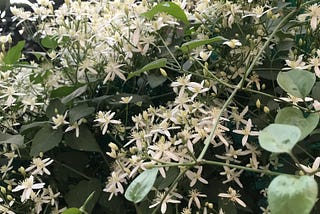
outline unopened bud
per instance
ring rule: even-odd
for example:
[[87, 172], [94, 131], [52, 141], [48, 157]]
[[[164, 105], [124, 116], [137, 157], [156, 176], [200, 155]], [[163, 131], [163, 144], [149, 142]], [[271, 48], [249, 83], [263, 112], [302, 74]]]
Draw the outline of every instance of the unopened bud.
[[208, 203], [207, 206], [209, 209], [213, 209], [213, 203]]
[[7, 200], [12, 201], [13, 199], [14, 198], [10, 195], [8, 195], [6, 196]]
[[12, 185], [9, 184], [7, 187], [7, 188], [10, 192], [12, 189]]
[[303, 44], [303, 40], [300, 38], [298, 42], [299, 46], [302, 46]]
[[26, 175], [25, 168], [21, 166], [18, 170], [24, 177]]
[[270, 111], [270, 109], [266, 106], [264, 106], [263, 111], [268, 114]]
[[259, 99], [257, 99], [256, 102], [256, 107], [259, 109], [261, 107], [261, 103]]
[[6, 194], [6, 188], [2, 186], [0, 188], [2, 194]]
[[208, 50], [211, 51], [213, 48], [211, 45], [207, 45]]
[[160, 72], [162, 76], [167, 77], [167, 73], [164, 69], [160, 68]]
[[261, 88], [263, 91], [266, 87], [267, 86], [263, 83], [261, 87]]

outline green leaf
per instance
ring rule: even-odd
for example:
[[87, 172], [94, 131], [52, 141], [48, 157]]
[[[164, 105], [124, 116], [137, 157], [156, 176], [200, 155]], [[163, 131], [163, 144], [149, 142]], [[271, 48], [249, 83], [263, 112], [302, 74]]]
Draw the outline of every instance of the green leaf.
[[295, 97], [302, 98], [306, 97], [310, 92], [316, 80], [315, 74], [312, 73], [307, 71], [296, 69], [294, 69], [287, 72], [279, 72], [279, 73], [277, 77], [277, 81], [281, 88], [288, 93]]
[[[80, 208], [81, 211], [87, 213], [88, 213], [87, 210], [93, 209], [91, 208], [92, 204], [92, 203], [94, 199], [95, 191], [93, 191], [87, 198], [86, 200]], [[94, 203], [95, 204], [97, 201], [94, 202]], [[95, 200], [97, 200], [96, 198]]]
[[156, 74], [151, 74], [147, 76], [149, 86], [152, 88], [155, 88], [159, 86], [164, 83], [167, 79], [167, 77], [162, 76], [164, 75]]
[[37, 132], [32, 141], [32, 144], [30, 154], [31, 156], [35, 156], [39, 155], [40, 152], [44, 152], [48, 151], [57, 146], [58, 146], [62, 139], [63, 133], [61, 129], [52, 129], [50, 125], [48, 125], [43, 127]]
[[55, 39], [51, 36], [47, 36], [42, 39], [41, 40], [41, 45], [44, 47], [49, 49], [53, 49], [57, 48], [58, 44], [56, 39]]
[[92, 114], [93, 112], [94, 114], [95, 108], [93, 107], [87, 107], [89, 106], [85, 103], [78, 105], [70, 109], [69, 114], [69, 120], [71, 124], [72, 124], [78, 120], [82, 118]]
[[[102, 186], [100, 181], [94, 178], [90, 180], [83, 180], [79, 182], [76, 186], [70, 187], [70, 191], [65, 195], [65, 200], [68, 206], [71, 207], [79, 207], [83, 206], [84, 203], [85, 205], [86, 206], [81, 208], [85, 208], [85, 212], [90, 213], [92, 213], [92, 211], [99, 198], [101, 191]], [[93, 196], [89, 196], [94, 192]], [[91, 200], [86, 200], [89, 198]]]
[[75, 85], [73, 86], [63, 86], [56, 89], [52, 91], [50, 97], [53, 98], [60, 98], [64, 97], [68, 95], [74, 91], [78, 88], [82, 86], [83, 85], [78, 86], [80, 85]]
[[165, 13], [169, 14], [185, 23], [187, 25], [189, 25], [189, 22], [187, 17], [183, 10], [176, 4], [172, 2], [167, 2], [162, 2], [156, 5], [149, 11], [141, 14], [144, 16], [148, 18], [148, 19], [152, 19], [156, 14], [161, 13]]
[[161, 176], [159, 176], [156, 180], [154, 184], [154, 187], [159, 190], [161, 190], [165, 189], [165, 188], [170, 186], [179, 174], [180, 171], [179, 170], [177, 167], [170, 167], [168, 171], [166, 171], [166, 177], [164, 178]]
[[62, 212], [62, 214], [83, 214], [83, 212], [82, 212], [77, 208], [70, 208]]
[[13, 135], [5, 133], [0, 132], [0, 144], [13, 144], [20, 148], [23, 148], [25, 146], [24, 143], [24, 137], [21, 135]]
[[86, 92], [87, 88], [87, 85], [85, 85], [83, 86], [78, 88], [68, 95], [61, 99], [61, 102], [65, 104], [69, 102], [75, 98], [80, 96], [81, 95]]
[[200, 46], [216, 42], [221, 42], [226, 40], [226, 39], [220, 36], [218, 36], [213, 38], [207, 39], [195, 40], [187, 42], [181, 45], [180, 49], [184, 52], [188, 52], [195, 48], [196, 48]]
[[300, 129], [298, 127], [290, 125], [278, 124], [270, 124], [260, 132], [258, 139], [260, 144], [262, 148], [270, 152], [279, 153], [291, 153], [292, 149], [299, 140], [301, 133]]
[[56, 116], [58, 114], [62, 115], [64, 114], [66, 110], [66, 106], [59, 100], [61, 99], [55, 99], [51, 100], [46, 110], [46, 116], [50, 119], [54, 116]]
[[287, 107], [282, 109], [277, 113], [275, 120], [275, 123], [293, 125], [299, 127], [301, 132], [300, 140], [304, 139], [307, 136], [315, 129], [319, 122], [319, 114], [317, 113], [312, 113], [310, 114], [306, 117], [304, 116], [302, 111], [299, 109], [291, 107]]
[[128, 187], [125, 193], [125, 198], [130, 201], [134, 203], [137, 203], [143, 200], [150, 191], [156, 179], [158, 171], [158, 168], [154, 168], [143, 171], [139, 176], [138, 176], [134, 179]]
[[79, 128], [79, 135], [78, 139], [73, 131], [65, 133], [64, 139], [67, 145], [72, 148], [77, 150], [84, 151], [97, 152], [101, 152], [101, 150], [94, 136], [88, 128], [86, 128], [86, 126], [81, 125]]
[[273, 179], [268, 188], [268, 201], [270, 210], [272, 214], [309, 214], [317, 200], [318, 186], [316, 182], [313, 177], [307, 176], [303, 176], [299, 177], [291, 175], [280, 175]]
[[4, 57], [3, 60], [6, 64], [13, 64], [19, 60], [22, 54], [22, 51], [25, 45], [25, 41], [19, 41], [15, 46], [9, 49], [9, 50]]
[[34, 122], [26, 125], [22, 125], [19, 131], [21, 132], [19, 133], [22, 133], [29, 129], [37, 127], [43, 127], [45, 125], [51, 123], [48, 121], [42, 121], [38, 122]]
[[161, 58], [146, 65], [142, 68], [141, 69], [134, 72], [129, 73], [127, 80], [128, 79], [129, 79], [135, 76], [140, 76], [142, 72], [148, 71], [154, 69], [160, 68], [166, 66], [167, 59], [165, 58]]
[[312, 97], [313, 98], [317, 100], [320, 100], [320, 82], [318, 82], [320, 81], [316, 82], [312, 89], [312, 95], [311, 93]]

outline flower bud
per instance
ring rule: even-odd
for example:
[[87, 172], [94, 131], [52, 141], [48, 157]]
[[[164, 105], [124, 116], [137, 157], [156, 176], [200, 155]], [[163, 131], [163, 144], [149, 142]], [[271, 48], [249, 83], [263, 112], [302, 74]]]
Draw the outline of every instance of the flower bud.
[[22, 165], [18, 170], [18, 172], [20, 172], [24, 177], [26, 174], [25, 169]]
[[160, 72], [162, 76], [167, 77], [167, 73], [164, 69], [160, 68]]
[[6, 196], [7, 200], [12, 201], [13, 199], [14, 198], [10, 195], [8, 195]]
[[256, 106], [259, 110], [261, 106], [261, 103], [259, 99], [257, 99], [256, 102]]
[[0, 186], [0, 189], [2, 194], [6, 194], [6, 188], [2, 186]]
[[270, 111], [270, 109], [266, 106], [264, 106], [263, 111], [268, 114]]

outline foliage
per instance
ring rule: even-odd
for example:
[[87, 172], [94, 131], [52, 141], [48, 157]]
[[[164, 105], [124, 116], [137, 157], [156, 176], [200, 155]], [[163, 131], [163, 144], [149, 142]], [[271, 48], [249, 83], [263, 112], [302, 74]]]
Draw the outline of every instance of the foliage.
[[[320, 103], [319, 86], [320, 70], [320, 4], [316, 1], [233, 1], [211, 0], [188, 1], [78, 0], [66, 0], [59, 7], [49, 0], [36, 0], [25, 7], [10, 5], [11, 19], [20, 34], [6, 33], [8, 27], [1, 29], [0, 76], [0, 177], [0, 213], [76, 213], [315, 213], [319, 213], [318, 190], [320, 171], [319, 117]], [[7, 23], [6, 10], [0, 13], [3, 23]]]

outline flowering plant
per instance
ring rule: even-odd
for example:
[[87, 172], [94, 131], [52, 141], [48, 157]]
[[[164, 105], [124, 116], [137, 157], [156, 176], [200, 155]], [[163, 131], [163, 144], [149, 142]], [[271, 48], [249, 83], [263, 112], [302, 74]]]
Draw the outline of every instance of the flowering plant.
[[[66, 0], [58, 6], [49, 0], [28, 1], [29, 10], [15, 5], [10, 6], [11, 18], [23, 40], [15, 42], [13, 34], [2, 28], [0, 61], [1, 69], [0, 81], [1, 129], [0, 135], [1, 175], [0, 210], [4, 213], [235, 213], [307, 213], [319, 211], [317, 199], [319, 167], [319, 146], [317, 141], [319, 117], [319, 77], [320, 5], [315, 1], [291, 3], [280, 1], [212, 1], [204, 0], [194, 1], [176, 0], [172, 1]], [[35, 46], [27, 47], [31, 39]], [[5, 12], [1, 12], [1, 18], [5, 17]]]

